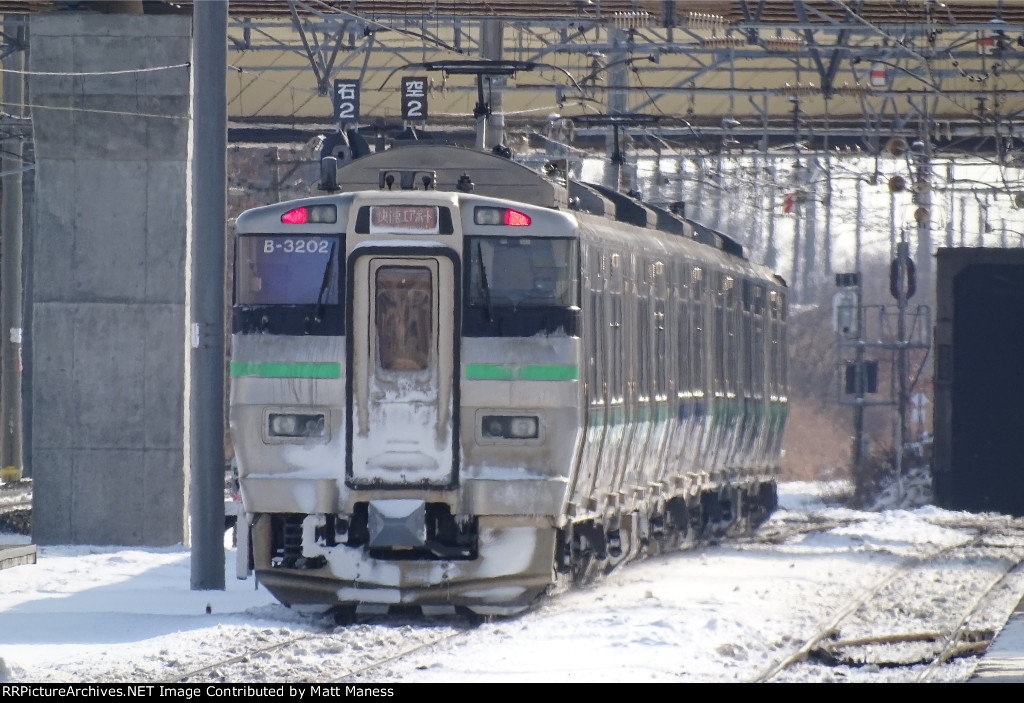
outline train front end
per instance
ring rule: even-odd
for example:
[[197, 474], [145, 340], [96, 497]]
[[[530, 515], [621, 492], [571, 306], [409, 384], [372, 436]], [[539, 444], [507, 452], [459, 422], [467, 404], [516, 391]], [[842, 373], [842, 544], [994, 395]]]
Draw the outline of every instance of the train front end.
[[253, 209], [238, 217], [232, 340], [230, 424], [257, 579], [283, 603], [357, 606], [369, 611], [415, 605], [427, 611], [464, 606], [483, 614], [515, 612], [526, 607], [553, 582], [556, 541], [580, 433], [578, 250], [574, 219], [560, 212], [463, 193], [435, 191], [420, 173], [409, 176], [413, 188], [336, 194]]

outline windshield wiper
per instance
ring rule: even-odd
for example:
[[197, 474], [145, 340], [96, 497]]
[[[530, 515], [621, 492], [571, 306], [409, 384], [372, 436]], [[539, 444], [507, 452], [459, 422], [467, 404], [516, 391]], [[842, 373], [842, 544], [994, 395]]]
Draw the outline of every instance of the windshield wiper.
[[478, 263], [480, 278], [480, 286], [484, 296], [486, 309], [487, 321], [492, 323], [492, 316], [491, 296], [482, 254], [481, 244], [478, 240], [477, 245]]
[[336, 242], [332, 242], [330, 247], [328, 260], [317, 298], [317, 310], [314, 319], [317, 323], [323, 322], [323, 314], [326, 303], [325, 296], [331, 284], [331, 274], [334, 268], [334, 252]]

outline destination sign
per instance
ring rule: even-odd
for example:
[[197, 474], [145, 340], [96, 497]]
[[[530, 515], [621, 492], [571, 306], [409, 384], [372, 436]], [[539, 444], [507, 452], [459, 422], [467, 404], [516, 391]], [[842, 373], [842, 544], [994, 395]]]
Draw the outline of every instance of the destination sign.
[[434, 206], [390, 205], [386, 206], [370, 206], [370, 233], [407, 234], [435, 234], [439, 232], [438, 208]]

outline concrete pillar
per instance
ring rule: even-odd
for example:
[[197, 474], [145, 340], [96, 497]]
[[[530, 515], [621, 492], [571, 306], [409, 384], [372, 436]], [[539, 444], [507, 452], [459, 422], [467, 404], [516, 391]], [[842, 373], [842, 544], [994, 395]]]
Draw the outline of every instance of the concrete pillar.
[[187, 166], [191, 24], [190, 17], [119, 15], [92, 13], [45, 13], [31, 16], [30, 87], [36, 166], [36, 222], [27, 302], [31, 309], [31, 397], [34, 497], [33, 536], [40, 544], [79, 543], [159, 546], [182, 542], [186, 533], [183, 406]]

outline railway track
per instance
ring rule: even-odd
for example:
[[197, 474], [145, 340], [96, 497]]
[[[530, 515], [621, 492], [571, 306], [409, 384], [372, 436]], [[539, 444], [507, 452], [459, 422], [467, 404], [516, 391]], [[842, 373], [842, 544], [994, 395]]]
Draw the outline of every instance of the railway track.
[[331, 683], [358, 683], [362, 679], [378, 673], [392, 666], [399, 664], [405, 659], [414, 655], [418, 655], [440, 645], [448, 645], [472, 632], [474, 628], [465, 628], [441, 633], [434, 638], [426, 639], [418, 642], [405, 644], [399, 651], [389, 653], [378, 658], [370, 657], [368, 661], [350, 667], [337, 678], [331, 680]]
[[[936, 550], [925, 556], [904, 559], [881, 578], [850, 601], [837, 607], [832, 616], [810, 635], [792, 639], [800, 645], [757, 676], [753, 682], [806, 680], [806, 667], [905, 667], [917, 670], [917, 681], [939, 680], [942, 665], [957, 657], [982, 654], [1005, 622], [994, 620], [992, 613], [1009, 613], [1015, 602], [998, 603], [999, 599], [1015, 598], [1024, 584], [1024, 547], [1000, 540], [1001, 533], [990, 528], [983, 528], [970, 542]], [[969, 606], [958, 610], [943, 598], [937, 598], [930, 609], [906, 608], [900, 595], [922, 583], [941, 581], [953, 583], [970, 594]], [[885, 631], [879, 631], [882, 622], [886, 623]]]
[[[300, 633], [261, 631], [246, 645], [239, 647], [236, 639], [234, 649], [203, 662], [192, 662], [154, 682], [166, 684], [252, 681], [275, 682], [298, 681], [320, 681], [324, 683], [357, 683], [361, 678], [391, 664], [472, 631], [473, 627], [455, 618], [443, 618], [434, 623], [389, 618], [383, 621], [359, 623], [345, 627], [325, 627]], [[338, 661], [339, 674], [324, 682], [324, 658]], [[302, 662], [315, 653], [320, 653], [315, 664], [304, 666]]]

